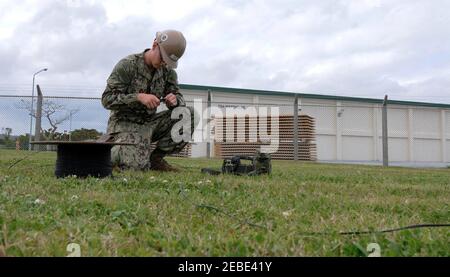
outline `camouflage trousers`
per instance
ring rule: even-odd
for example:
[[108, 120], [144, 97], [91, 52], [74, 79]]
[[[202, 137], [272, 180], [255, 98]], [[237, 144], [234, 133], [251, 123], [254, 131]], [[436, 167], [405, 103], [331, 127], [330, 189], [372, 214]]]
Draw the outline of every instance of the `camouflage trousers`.
[[[180, 118], [175, 119], [171, 119], [172, 111], [168, 110], [155, 114], [151, 121], [140, 124], [128, 121], [112, 120], [110, 119], [108, 123], [108, 134], [114, 134], [115, 142], [124, 142], [135, 143], [135, 146], [129, 146], [117, 145], [112, 148], [111, 153], [112, 165], [123, 169], [150, 170], [150, 157], [152, 153], [151, 144], [156, 142], [156, 147], [153, 151], [159, 152], [162, 156], [179, 152], [187, 145], [188, 141], [184, 140], [176, 142], [172, 139], [172, 129], [176, 123], [180, 121]], [[187, 107], [191, 115], [190, 122], [192, 136], [196, 124], [194, 115], [194, 111], [191, 107]]]

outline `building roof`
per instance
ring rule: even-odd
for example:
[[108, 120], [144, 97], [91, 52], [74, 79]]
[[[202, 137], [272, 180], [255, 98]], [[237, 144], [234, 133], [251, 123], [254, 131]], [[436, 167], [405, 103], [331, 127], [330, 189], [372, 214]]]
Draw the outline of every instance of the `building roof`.
[[[297, 95], [301, 98], [318, 99], [330, 100], [347, 101], [383, 104], [383, 99], [368, 98], [358, 97], [338, 96], [332, 95], [314, 94], [308, 93], [300, 93], [280, 91], [258, 90], [253, 89], [231, 88], [226, 87], [206, 86], [195, 85], [185, 84], [180, 84], [181, 89], [192, 90], [198, 90], [207, 92], [209, 89], [213, 95], [214, 92], [237, 93], [252, 94], [274, 96], [292, 96]], [[430, 107], [443, 108], [450, 108], [450, 104], [435, 103], [423, 102], [407, 101], [393, 100], [388, 100], [389, 104], [399, 105], [416, 106]]]

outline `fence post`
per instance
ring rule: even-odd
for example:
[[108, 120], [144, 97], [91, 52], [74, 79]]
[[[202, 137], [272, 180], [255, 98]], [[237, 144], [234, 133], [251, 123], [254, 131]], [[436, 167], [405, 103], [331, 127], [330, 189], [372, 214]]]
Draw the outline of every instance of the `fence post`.
[[207, 134], [207, 138], [206, 155], [208, 159], [211, 158], [211, 141], [210, 143], [211, 133], [210, 127], [211, 119], [211, 91], [212, 90], [208, 89], [207, 94], [207, 120], [206, 118], [207, 122], [206, 127], [207, 128], [206, 132]]
[[[43, 96], [39, 85], [37, 85], [37, 98], [36, 117], [35, 132], [35, 136], [34, 140], [36, 141], [40, 141], [41, 139], [41, 135], [40, 137], [41, 131], [41, 124], [42, 110], [42, 106]], [[34, 150], [38, 150], [39, 148], [39, 146], [38, 145], [34, 145]]]
[[446, 136], [447, 124], [448, 124], [446, 121], [446, 110], [441, 110], [441, 146], [442, 152], [441, 150], [442, 156], [442, 162], [444, 163], [448, 162], [449, 157], [447, 157], [447, 151], [446, 140], [447, 140]]
[[414, 111], [410, 106], [407, 111], [408, 111], [408, 156], [408, 161], [413, 163], [414, 159], [414, 115]]
[[383, 103], [382, 112], [382, 138], [383, 158], [383, 166], [387, 167], [389, 159], [388, 158], [388, 128], [387, 123], [388, 125], [387, 114], [387, 105], [388, 97], [389, 96], [385, 95]]
[[299, 95], [295, 94], [294, 105], [293, 124], [293, 137], [294, 155], [294, 160], [298, 160], [298, 143], [299, 139], [298, 126], [298, 96]]
[[343, 119], [343, 114], [344, 110], [342, 107], [342, 102], [338, 101], [336, 103], [336, 160], [341, 161], [343, 160], [343, 151], [342, 153], [343, 146], [342, 139]]

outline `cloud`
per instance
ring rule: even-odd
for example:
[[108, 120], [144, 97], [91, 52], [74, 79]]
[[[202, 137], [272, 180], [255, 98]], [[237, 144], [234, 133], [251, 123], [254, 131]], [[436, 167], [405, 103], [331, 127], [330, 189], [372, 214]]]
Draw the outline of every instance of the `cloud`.
[[125, 1], [23, 1], [0, 3], [0, 51], [2, 83], [28, 87], [33, 73], [45, 66], [50, 70], [37, 77], [48, 94], [67, 95], [100, 96], [106, 80], [115, 63], [128, 54], [139, 52], [150, 47], [155, 31], [171, 28], [182, 30], [188, 40], [185, 56], [180, 60], [178, 74], [180, 83], [341, 95], [381, 98], [386, 92], [402, 100], [447, 101], [450, 63], [447, 58], [450, 48], [450, 1], [388, 0], [321, 1], [296, 0], [266, 1], [215, 1], [211, 0], [185, 1], [134, 1], [132, 5]]

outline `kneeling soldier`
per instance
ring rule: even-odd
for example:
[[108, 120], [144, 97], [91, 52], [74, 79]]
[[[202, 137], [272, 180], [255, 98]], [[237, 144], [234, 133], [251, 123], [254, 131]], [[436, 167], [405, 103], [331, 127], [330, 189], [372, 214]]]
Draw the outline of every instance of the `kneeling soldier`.
[[[180, 120], [178, 117], [173, 119], [171, 115], [175, 108], [187, 106], [180, 91], [175, 70], [178, 60], [184, 53], [186, 45], [186, 40], [181, 32], [173, 30], [167, 30], [162, 32], [157, 32], [151, 49], [147, 49], [141, 53], [129, 55], [118, 62], [108, 79], [106, 88], [102, 96], [102, 103], [105, 108], [111, 110], [107, 132], [114, 135], [117, 142], [134, 142], [137, 146], [114, 146], [111, 151], [113, 165], [123, 169], [130, 168], [144, 170], [177, 171], [177, 169], [170, 165], [163, 159], [165, 155], [179, 152], [189, 143], [185, 140], [174, 141], [171, 134], [172, 127]], [[185, 107], [191, 115], [190, 122], [191, 136], [195, 126], [193, 109]], [[155, 112], [161, 101], [165, 103], [168, 110], [159, 113]], [[155, 150], [151, 152], [150, 147], [151, 142], [157, 142]]]

